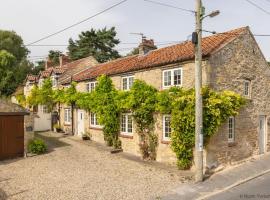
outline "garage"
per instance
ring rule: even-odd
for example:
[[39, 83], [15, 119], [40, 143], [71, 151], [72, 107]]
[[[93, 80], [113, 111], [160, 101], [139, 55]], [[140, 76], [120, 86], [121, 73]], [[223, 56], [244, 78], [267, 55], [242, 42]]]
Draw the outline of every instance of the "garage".
[[11, 103], [7, 101], [0, 100], [0, 160], [2, 160], [12, 158], [19, 157], [24, 155], [24, 116], [28, 114], [29, 114], [25, 109], [18, 105]]

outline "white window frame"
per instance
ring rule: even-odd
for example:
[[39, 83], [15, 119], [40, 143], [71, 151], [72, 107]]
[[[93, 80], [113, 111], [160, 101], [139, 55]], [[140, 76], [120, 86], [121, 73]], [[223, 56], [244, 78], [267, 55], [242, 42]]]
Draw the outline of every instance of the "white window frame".
[[71, 108], [65, 108], [64, 111], [64, 123], [68, 125], [72, 124], [71, 123], [71, 119], [72, 121], [71, 117], [72, 119], [71, 114]]
[[[122, 82], [121, 87], [122, 85], [122, 90], [127, 91], [129, 91], [131, 88], [134, 82], [135, 77], [132, 75], [133, 76], [128, 76], [122, 77]], [[127, 79], [127, 87], [125, 90], [124, 87], [124, 79]], [[132, 85], [130, 85], [130, 81], [131, 77], [133, 80]]]
[[[86, 91], [89, 92], [93, 92], [95, 89], [97, 85], [97, 81], [91, 81], [93, 82], [88, 82], [86, 85]], [[91, 87], [92, 85], [93, 87], [94, 88]]]
[[41, 106], [42, 110], [43, 115], [44, 114], [48, 114], [49, 112], [48, 107], [45, 105], [43, 105]]
[[228, 123], [228, 142], [231, 143], [235, 142], [235, 117], [231, 116], [230, 118], [229, 116]]
[[[251, 81], [249, 80], [245, 80], [244, 83], [244, 96], [250, 98], [251, 96]], [[246, 83], [247, 85], [248, 88], [246, 88]], [[246, 93], [247, 91], [247, 95]]]
[[38, 84], [39, 87], [42, 87], [44, 79], [42, 78], [40, 78]]
[[[94, 113], [90, 112], [89, 115], [89, 123], [90, 127], [95, 128], [102, 128], [102, 127], [99, 123], [98, 125], [97, 115]], [[94, 121], [94, 125], [92, 122], [92, 118]]]
[[[167, 70], [163, 70], [162, 75], [162, 84], [163, 88], [169, 88], [175, 86], [182, 86], [183, 80], [183, 71], [182, 67], [177, 67], [179, 68], [175, 68]], [[173, 74], [174, 76], [174, 71], [178, 71], [176, 70], [180, 70], [181, 74], [181, 83], [176, 85], [174, 83], [174, 78]], [[166, 85], [165, 87], [164, 80], [165, 82], [165, 78], [164, 74], [167, 72], [171, 72], [171, 77], [170, 81], [171, 83], [170, 85]]]
[[[133, 122], [132, 114], [130, 113], [122, 113], [121, 116], [120, 120], [120, 124], [121, 134], [124, 135], [132, 136], [133, 134], [134, 127]], [[131, 117], [131, 125], [132, 130], [130, 133], [128, 130], [128, 117]], [[122, 122], [123, 116], [125, 116], [125, 120], [124, 118], [125, 124], [125, 131], [122, 130]]]
[[51, 78], [52, 83], [52, 87], [57, 87], [58, 83], [58, 76], [56, 75], [52, 75]]
[[[166, 136], [165, 133], [166, 135], [166, 126], [165, 121], [166, 123], [165, 119], [166, 117], [170, 117], [170, 125], [171, 123], [171, 115], [163, 115], [162, 122], [163, 127], [162, 131], [163, 129], [162, 134], [162, 140], [166, 141], [170, 141], [171, 139], [171, 138]], [[172, 132], [172, 128], [170, 126], [171, 132], [169, 134], [171, 135]]]

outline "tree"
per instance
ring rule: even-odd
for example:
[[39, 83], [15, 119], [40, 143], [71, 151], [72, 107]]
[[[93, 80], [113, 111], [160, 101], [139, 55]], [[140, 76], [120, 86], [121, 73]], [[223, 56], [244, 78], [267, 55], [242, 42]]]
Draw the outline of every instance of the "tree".
[[58, 65], [59, 63], [59, 57], [63, 55], [64, 54], [60, 51], [56, 50], [50, 50], [48, 56], [50, 60], [51, 62], [52, 60], [53, 65]]
[[13, 72], [14, 70], [14, 65], [16, 61], [16, 58], [11, 54], [5, 50], [0, 50], [0, 96], [6, 96], [7, 94], [11, 94], [16, 88], [16, 84], [14, 81], [15, 77]]
[[125, 56], [127, 56], [138, 55], [139, 53], [139, 49], [137, 46], [136, 48], [132, 48], [134, 49], [129, 53]]
[[25, 59], [29, 53], [29, 50], [24, 46], [22, 38], [13, 31], [10, 31], [0, 30], [0, 50], [5, 50], [10, 53], [16, 58], [17, 62], [18, 63]]
[[28, 73], [32, 71], [33, 64], [26, 60], [29, 50], [24, 46], [22, 38], [13, 31], [6, 31], [0, 30], [0, 61], [0, 96], [9, 96], [14, 92], [18, 85], [22, 83]]
[[35, 67], [34, 65], [31, 72], [31, 74], [36, 75], [38, 75], [41, 70], [42, 72], [45, 68], [45, 62], [43, 59], [42, 61], [38, 61]]
[[114, 49], [113, 48], [121, 42], [119, 40], [115, 38], [116, 36], [115, 26], [109, 29], [105, 28], [97, 30], [96, 30], [92, 28], [90, 31], [82, 32], [79, 35], [79, 39], [75, 41], [71, 38], [69, 40], [69, 47], [68, 45], [69, 57], [73, 60], [75, 60], [87, 57], [88, 56], [92, 56], [99, 62], [105, 62], [109, 60], [119, 58], [120, 56], [118, 52]]

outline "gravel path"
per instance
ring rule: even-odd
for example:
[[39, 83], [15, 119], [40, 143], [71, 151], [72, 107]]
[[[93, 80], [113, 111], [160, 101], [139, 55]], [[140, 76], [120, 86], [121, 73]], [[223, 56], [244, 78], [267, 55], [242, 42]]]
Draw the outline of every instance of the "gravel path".
[[118, 200], [122, 199], [126, 200], [153, 199], [159, 199], [159, 196], [166, 194], [170, 190], [183, 182], [184, 176], [191, 175], [189, 172], [183, 172], [166, 169], [156, 165], [125, 158], [124, 153], [116, 154], [112, 154], [103, 147], [91, 142], [87, 142], [79, 140], [73, 137], [65, 137], [52, 133], [41, 133], [41, 137], [45, 139], [49, 146], [49, 152], [43, 155], [5, 161], [0, 162], [0, 199], [54, 200], [82, 200], [86, 199], [103, 200]]

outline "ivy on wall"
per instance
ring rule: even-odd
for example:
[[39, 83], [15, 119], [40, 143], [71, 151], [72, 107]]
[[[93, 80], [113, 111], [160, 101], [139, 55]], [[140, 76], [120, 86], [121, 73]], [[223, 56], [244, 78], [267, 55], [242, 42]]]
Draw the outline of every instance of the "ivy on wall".
[[[175, 87], [159, 92], [153, 87], [140, 80], [135, 80], [133, 85], [130, 91], [120, 91], [116, 90], [111, 79], [107, 76], [103, 75], [98, 78], [98, 83], [95, 91], [88, 93], [76, 92], [76, 84], [72, 83], [70, 88], [63, 90], [55, 90], [51, 96], [51, 91], [46, 87], [40, 88], [47, 91], [40, 92], [38, 88], [34, 87], [27, 102], [31, 104], [36, 105], [41, 103], [46, 104], [58, 102], [70, 104], [97, 114], [99, 123], [103, 126], [104, 138], [108, 145], [119, 148], [121, 143], [118, 137], [120, 130], [120, 114], [124, 112], [131, 112], [136, 125], [137, 132], [140, 138], [140, 147], [143, 158], [155, 160], [156, 156], [156, 150], [158, 143], [158, 137], [154, 132], [154, 126], [155, 122], [154, 113], [157, 112], [164, 114], [171, 114], [171, 125], [172, 129], [171, 140], [171, 148], [175, 153], [178, 161], [177, 164], [180, 169], [187, 169], [191, 167], [193, 159], [193, 148], [195, 144], [195, 93], [194, 89], [186, 89]], [[210, 137], [216, 133], [221, 124], [225, 122], [229, 117], [237, 114], [237, 112], [245, 103], [244, 99], [239, 95], [230, 91], [216, 92], [208, 88], [203, 88], [203, 115], [204, 139], [206, 144]], [[40, 101], [41, 94], [49, 94], [53, 100], [46, 98], [48, 102]], [[33, 98], [37, 92], [40, 98]]]

